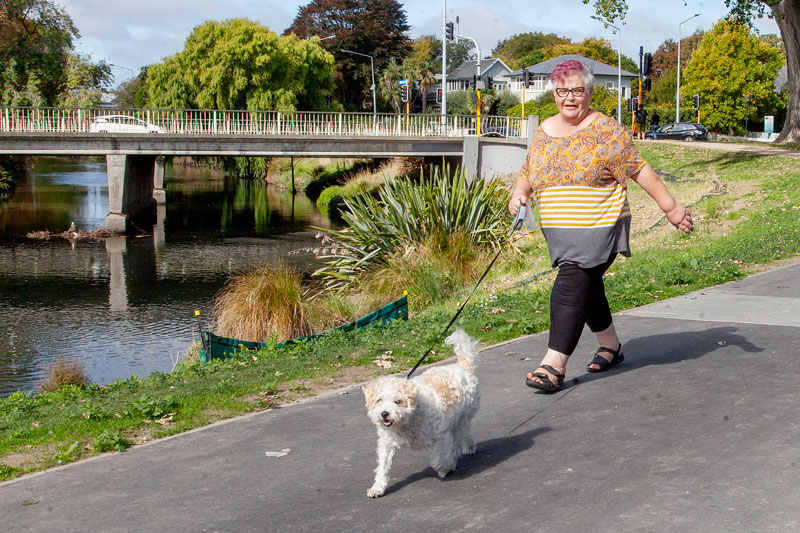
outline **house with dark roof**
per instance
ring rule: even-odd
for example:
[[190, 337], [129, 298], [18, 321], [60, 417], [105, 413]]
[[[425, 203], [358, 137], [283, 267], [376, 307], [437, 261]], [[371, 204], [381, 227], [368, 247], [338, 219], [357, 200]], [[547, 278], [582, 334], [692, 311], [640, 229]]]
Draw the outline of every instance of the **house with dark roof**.
[[[492, 78], [493, 89], [500, 91], [508, 90], [510, 86], [511, 81], [508, 76], [512, 71], [500, 58], [486, 58], [481, 60], [480, 67], [480, 77], [485, 80], [487, 76]], [[478, 68], [477, 61], [473, 60], [468, 60], [459, 65], [455, 70], [448, 74], [447, 87], [447, 92], [466, 90], [470, 89], [473, 85], [474, 78], [478, 73]]]
[[[567, 54], [547, 60], [526, 68], [529, 74], [529, 84], [526, 88], [526, 98], [536, 98], [548, 90], [548, 85], [553, 71], [558, 64], [567, 60], [578, 60], [591, 69], [595, 78], [595, 85], [604, 85], [610, 89], [617, 90], [618, 84], [621, 77], [622, 92], [621, 97], [625, 99], [631, 97], [631, 89], [633, 81], [638, 79], [638, 75], [624, 70], [619, 70], [617, 66], [612, 66], [575, 54]], [[511, 81], [510, 90], [520, 97], [522, 93], [523, 77], [523, 70], [518, 70], [506, 75]]]
[[[549, 90], [548, 85], [554, 68], [563, 61], [577, 59], [593, 70], [596, 85], [603, 85], [616, 91], [620, 77], [622, 84], [622, 99], [631, 97], [631, 88], [638, 75], [588, 58], [575, 54], [567, 54], [527, 67], [529, 75], [529, 83], [525, 90], [526, 100], [534, 99]], [[509, 91], [522, 98], [523, 70], [512, 71], [500, 58], [487, 58], [480, 61], [480, 76], [485, 81], [487, 76], [492, 78], [492, 86], [497, 91]], [[478, 66], [476, 60], [467, 60], [447, 75], [447, 93], [471, 89], [478, 72]], [[431, 87], [428, 96], [428, 109], [435, 111], [440, 104], [436, 101], [436, 94], [441, 85], [441, 75], [436, 75], [437, 83]]]

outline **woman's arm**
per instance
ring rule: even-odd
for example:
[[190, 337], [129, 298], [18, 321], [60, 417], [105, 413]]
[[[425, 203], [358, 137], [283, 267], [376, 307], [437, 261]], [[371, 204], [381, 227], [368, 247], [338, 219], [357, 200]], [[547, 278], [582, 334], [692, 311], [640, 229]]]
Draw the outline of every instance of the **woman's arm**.
[[661, 210], [665, 213], [668, 220], [677, 228], [688, 234], [693, 231], [693, 224], [691, 213], [674, 199], [658, 175], [648, 163], [631, 178], [640, 185], [655, 201]]
[[511, 214], [516, 216], [522, 203], [527, 203], [527, 201], [532, 192], [532, 187], [529, 181], [524, 178], [517, 178], [509, 205], [509, 210]]

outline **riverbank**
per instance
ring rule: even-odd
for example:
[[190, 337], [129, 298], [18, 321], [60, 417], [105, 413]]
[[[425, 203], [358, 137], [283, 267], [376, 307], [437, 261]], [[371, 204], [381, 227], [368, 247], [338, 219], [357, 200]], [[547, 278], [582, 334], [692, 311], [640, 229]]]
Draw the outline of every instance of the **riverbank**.
[[[410, 321], [358, 332], [337, 333], [315, 342], [279, 349], [275, 346], [231, 361], [178, 366], [172, 373], [115, 382], [105, 387], [69, 388], [36, 396], [20, 392], [0, 401], [0, 478], [7, 479], [109, 450], [120, 449], [248, 412], [278, 407], [330, 388], [409, 368], [435, 340], [470, 288], [412, 317]], [[800, 209], [800, 175], [793, 158], [763, 154], [716, 152], [699, 145], [675, 145], [644, 142], [637, 145], [648, 161], [666, 174], [671, 192], [684, 204], [692, 206], [697, 228], [695, 235], [685, 237], [665, 223], [661, 214], [635, 185], [631, 186], [630, 201], [634, 215], [633, 257], [616, 262], [605, 280], [613, 312], [620, 311], [743, 277], [749, 272], [800, 254], [800, 239], [796, 223]], [[519, 254], [507, 253], [465, 310], [458, 324], [488, 345], [547, 329], [549, 288], [552, 277], [541, 236], [533, 233], [515, 241]], [[433, 361], [448, 356], [447, 350], [437, 344]]]

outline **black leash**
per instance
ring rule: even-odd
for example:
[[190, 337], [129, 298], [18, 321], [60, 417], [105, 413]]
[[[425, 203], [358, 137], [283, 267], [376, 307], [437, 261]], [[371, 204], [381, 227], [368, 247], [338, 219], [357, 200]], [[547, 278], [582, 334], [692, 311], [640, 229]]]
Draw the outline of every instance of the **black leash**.
[[[503, 249], [501, 246], [497, 253], [491, 261], [488, 266], [479, 279], [468, 296], [464, 301], [456, 313], [433, 344], [418, 361], [407, 375], [408, 380], [423, 362], [457, 319], [474, 293], [477, 289], [501, 254]], [[527, 207], [525, 203], [522, 203], [513, 223], [512, 229], [508, 238], [509, 242], [515, 232], [521, 228], [525, 221]]]

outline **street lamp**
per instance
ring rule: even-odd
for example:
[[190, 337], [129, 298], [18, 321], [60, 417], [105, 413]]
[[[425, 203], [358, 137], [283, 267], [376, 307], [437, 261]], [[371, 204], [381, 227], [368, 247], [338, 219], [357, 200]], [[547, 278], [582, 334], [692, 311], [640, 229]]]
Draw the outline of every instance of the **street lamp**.
[[341, 52], [370, 58], [372, 78], [372, 83], [371, 87], [373, 103], [373, 116], [376, 117], [377, 110], [376, 107], [376, 95], [375, 88], [374, 71], [374, 67], [373, 56], [343, 49], [340, 49]]
[[131, 78], [134, 77], [134, 73], [133, 69], [119, 65], [110, 63], [107, 64], [110, 66], [115, 67], [123, 69], [130, 71], [131, 75]]
[[442, 33], [442, 81], [441, 116], [441, 121], [442, 127], [446, 127], [447, 99], [447, 72], [446, 68], [447, 64], [447, 42], [446, 33], [447, 19], [446, 0], [443, 0], [443, 10]]
[[607, 26], [613, 28], [617, 31], [618, 37], [618, 84], [617, 88], [618, 92], [617, 120], [622, 125], [621, 110], [621, 92], [622, 88], [621, 81], [621, 29], [601, 18], [596, 16], [592, 16], [590, 17], [596, 20], [602, 22]]
[[679, 23], [679, 37], [678, 41], [677, 58], [677, 77], [676, 100], [676, 122], [680, 122], [680, 77], [681, 55], [680, 49], [681, 47], [681, 25], [696, 17], [700, 16], [700, 14], [694, 14], [693, 16]]

